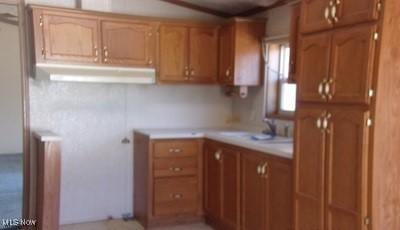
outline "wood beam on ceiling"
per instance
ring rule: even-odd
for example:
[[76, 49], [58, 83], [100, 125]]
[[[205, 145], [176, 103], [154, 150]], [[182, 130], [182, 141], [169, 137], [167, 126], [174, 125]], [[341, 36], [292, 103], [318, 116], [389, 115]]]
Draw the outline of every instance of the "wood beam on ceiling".
[[260, 13], [282, 6], [289, 4], [296, 3], [294, 2], [299, 2], [299, 0], [280, 0], [269, 6], [261, 6], [255, 7], [249, 10], [236, 14], [235, 17], [246, 17], [254, 15]]
[[179, 0], [159, 0], [165, 2], [166, 2], [183, 7], [194, 10], [199, 11], [205, 13], [211, 14], [220, 17], [229, 18], [235, 16], [230, 14], [222, 11], [212, 9], [189, 3]]

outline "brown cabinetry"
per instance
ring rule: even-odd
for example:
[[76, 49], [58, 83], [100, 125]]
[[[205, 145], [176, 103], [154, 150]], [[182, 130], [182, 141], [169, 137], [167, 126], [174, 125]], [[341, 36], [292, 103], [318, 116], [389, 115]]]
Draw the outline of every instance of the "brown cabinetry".
[[371, 89], [376, 45], [377, 41], [374, 36], [377, 30], [375, 24], [368, 24], [350, 28], [335, 30], [331, 32], [326, 32], [313, 35], [307, 35], [302, 38], [300, 53], [301, 57], [299, 69], [299, 74], [305, 77], [299, 78], [299, 100], [305, 102], [322, 102], [326, 101], [330, 103], [362, 103], [366, 104], [370, 103]]
[[166, 83], [171, 83], [175, 82], [180, 83], [212, 83], [216, 82], [218, 67], [217, 57], [218, 55], [218, 26], [201, 26], [186, 24], [162, 24], [160, 28], [160, 81]]
[[202, 163], [202, 140], [193, 139], [187, 140], [151, 140], [148, 136], [139, 133], [135, 133], [134, 154], [134, 186], [135, 190], [134, 195], [134, 205], [135, 215], [138, 220], [143, 226], [148, 227], [167, 224], [201, 220], [202, 216], [202, 190], [203, 186]]
[[156, 62], [155, 52], [156, 46], [156, 27], [154, 24], [137, 21], [101, 21], [102, 41], [102, 54], [104, 63], [116, 65], [131, 66], [154, 67]]
[[295, 159], [295, 229], [299, 230], [318, 229], [362, 229], [363, 219], [367, 214], [366, 200], [367, 196], [367, 180], [368, 150], [367, 146], [369, 129], [368, 124], [369, 113], [363, 109], [353, 109], [338, 107], [329, 107], [325, 108], [315, 107], [303, 107], [298, 112], [296, 123], [297, 130], [295, 136], [297, 145]]
[[100, 32], [98, 20], [94, 17], [58, 12], [44, 10], [39, 12], [34, 12], [36, 22], [35, 27], [37, 36], [36, 38], [36, 53], [38, 61], [53, 62], [89, 63], [100, 63], [99, 51], [100, 45]]
[[263, 67], [262, 52], [262, 39], [265, 35], [265, 22], [247, 20], [243, 19], [238, 19], [222, 27], [219, 42], [219, 61], [220, 65], [219, 74], [219, 82], [224, 85], [237, 86], [255, 86], [261, 84], [261, 79]]
[[292, 173], [290, 160], [269, 156], [269, 155], [209, 140], [205, 141], [205, 163], [204, 167], [205, 179], [205, 212], [207, 221], [212, 225], [218, 229], [261, 229], [282, 230], [291, 229], [292, 199]]
[[33, 7], [32, 10], [36, 63], [82, 64], [89, 65], [89, 64], [114, 65], [129, 67], [154, 67], [157, 61], [156, 54], [156, 37], [157, 23], [153, 21], [140, 20], [123, 17], [121, 19], [117, 16], [104, 16], [93, 13], [83, 13], [78, 11], [46, 8], [44, 7]]
[[358, 23], [370, 21], [378, 19], [381, 6], [380, 0], [308, 0], [302, 1], [301, 14], [301, 18], [300, 22], [301, 26], [301, 32], [306, 33], [318, 31]]
[[240, 187], [239, 183], [240, 173], [240, 154], [234, 150], [224, 145], [213, 142], [207, 141], [205, 145], [204, 165], [205, 179], [205, 211], [207, 219], [211, 224], [222, 229], [239, 229], [240, 195]]

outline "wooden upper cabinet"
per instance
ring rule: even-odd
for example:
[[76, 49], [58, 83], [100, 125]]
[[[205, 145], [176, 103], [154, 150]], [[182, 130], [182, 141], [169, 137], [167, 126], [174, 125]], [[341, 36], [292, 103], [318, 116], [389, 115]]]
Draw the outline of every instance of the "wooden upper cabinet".
[[188, 35], [188, 28], [185, 26], [175, 25], [166, 25], [160, 25], [160, 48], [159, 52], [160, 56], [160, 71], [159, 80], [162, 82], [183, 82], [189, 79], [188, 47], [189, 38]]
[[329, 75], [330, 55], [330, 43], [331, 38], [330, 33], [322, 33], [320, 34], [303, 36], [301, 40], [301, 46], [299, 52], [299, 56], [301, 56], [299, 63], [298, 79], [297, 79], [299, 90], [298, 97], [298, 101], [324, 102], [326, 97], [322, 93], [324, 81], [328, 80]]
[[306, 33], [318, 31], [326, 29], [370, 21], [378, 19], [381, 8], [378, 3], [379, 0], [306, 0], [302, 1], [301, 28], [301, 33]]
[[190, 80], [194, 82], [205, 83], [211, 83], [216, 82], [218, 74], [218, 27], [194, 27], [189, 29], [190, 43], [189, 52]]
[[265, 35], [265, 22], [238, 19], [224, 26], [223, 26], [220, 39], [220, 52], [219, 61], [220, 63], [219, 78], [221, 84], [233, 86], [255, 86], [260, 85], [263, 72], [262, 43], [262, 39]]
[[160, 30], [160, 81], [167, 83], [215, 83], [218, 73], [218, 64], [217, 60], [218, 52], [218, 26], [201, 26], [189, 24], [162, 24]]
[[368, 215], [367, 211], [368, 179], [367, 169], [369, 164], [368, 159], [368, 130], [367, 121], [369, 113], [360, 109], [347, 109], [340, 108], [336, 109], [330, 109], [329, 127], [327, 152], [326, 189], [326, 220], [327, 230], [347, 229], [356, 230], [364, 229], [363, 219]]
[[337, 9], [337, 21], [335, 22], [335, 26], [349, 25], [362, 22], [374, 20], [378, 19], [380, 10], [378, 4], [379, 0], [336, 0], [335, 5]]
[[221, 28], [219, 40], [219, 70], [218, 79], [221, 84], [223, 84], [227, 85], [231, 83], [233, 78], [234, 52], [234, 26], [231, 24], [224, 26]]
[[102, 41], [102, 46], [103, 62], [108, 64], [126, 66], [154, 67], [156, 62], [155, 52], [156, 44], [156, 26], [150, 23], [142, 22], [128, 22], [106, 21], [101, 21]]
[[241, 165], [241, 180], [242, 195], [241, 220], [241, 229], [246, 230], [255, 230], [270, 229], [266, 227], [268, 226], [267, 209], [269, 200], [268, 199], [268, 181], [266, 176], [260, 174], [260, 167], [264, 166], [265, 168], [268, 163], [267, 159], [259, 154], [255, 154], [250, 152], [246, 152], [242, 154]]
[[300, 40], [299, 28], [300, 24], [300, 3], [299, 3], [292, 6], [291, 15], [290, 36], [290, 58], [289, 77], [289, 81], [292, 82], [296, 82], [297, 66], [297, 60], [299, 60], [300, 59], [298, 53], [299, 44]]
[[330, 102], [343, 103], [369, 103], [370, 99], [369, 93], [371, 89], [373, 73], [374, 71], [375, 49], [377, 41], [374, 40], [374, 34], [377, 30], [375, 24], [370, 25], [364, 25], [335, 31], [332, 38], [331, 59], [331, 63], [329, 81], [332, 83], [326, 83], [330, 85], [328, 95], [332, 95], [332, 98], [328, 98]]
[[[60, 12], [43, 11], [40, 13], [35, 14], [35, 16], [40, 18], [35, 20], [39, 25], [34, 25], [34, 28], [41, 30], [42, 42], [37, 38], [35, 39], [37, 48], [36, 53], [37, 61], [72, 63], [100, 63], [99, 50], [99, 44], [100, 40], [99, 33], [99, 22], [97, 19], [90, 17], [86, 17], [79, 14], [72, 14]], [[40, 48], [43, 50], [40, 52]]]
[[221, 176], [222, 180], [221, 203], [222, 204], [220, 220], [221, 220], [221, 229], [232, 230], [239, 229], [240, 213], [240, 154], [234, 150], [226, 148], [222, 148], [222, 155], [221, 159], [222, 161]]
[[301, 8], [300, 29], [302, 33], [304, 33], [322, 30], [332, 28], [332, 23], [329, 23], [325, 15], [326, 9], [329, 13], [329, 0], [305, 0], [301, 2]]
[[322, 118], [326, 111], [317, 107], [307, 108], [301, 107], [296, 114], [296, 130], [294, 138], [297, 145], [295, 149], [294, 159], [295, 181], [294, 229], [299, 230], [308, 230], [312, 229], [319, 230], [324, 230], [324, 213], [323, 215], [324, 201], [325, 173], [326, 147], [327, 145], [326, 134], [316, 125], [322, 125]]

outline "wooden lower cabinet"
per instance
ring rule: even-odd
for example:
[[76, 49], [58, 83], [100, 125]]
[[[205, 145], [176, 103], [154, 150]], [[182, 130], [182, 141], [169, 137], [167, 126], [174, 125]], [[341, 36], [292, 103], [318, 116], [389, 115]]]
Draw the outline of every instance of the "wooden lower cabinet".
[[205, 184], [204, 188], [205, 200], [204, 204], [206, 219], [211, 225], [217, 229], [243, 229], [256, 230], [260, 229], [277, 230], [289, 230], [293, 227], [291, 223], [292, 217], [292, 165], [291, 160], [277, 157], [209, 140], [206, 140], [204, 150], [204, 166]]
[[207, 220], [209, 223], [219, 229], [239, 229], [240, 193], [240, 154], [234, 150], [225, 145], [220, 144], [216, 142], [207, 141], [204, 152], [205, 198], [204, 206]]
[[149, 136], [139, 133], [134, 133], [134, 206], [135, 218], [146, 228], [157, 226], [161, 226], [201, 221], [203, 216], [202, 198], [203, 184], [202, 154], [203, 140], [199, 139], [184, 139], [154, 140], [149, 138]]

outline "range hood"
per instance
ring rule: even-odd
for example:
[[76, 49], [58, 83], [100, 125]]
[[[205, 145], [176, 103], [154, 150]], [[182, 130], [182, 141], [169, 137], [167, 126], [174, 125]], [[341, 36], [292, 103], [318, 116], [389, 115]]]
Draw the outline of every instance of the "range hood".
[[77, 82], [107, 83], [123, 83], [146, 84], [155, 84], [156, 80], [156, 71], [152, 68], [137, 68], [115, 67], [93, 66], [73, 65], [57, 64], [37, 63], [35, 70], [36, 71], [35, 76], [36, 79], [56, 81]]

